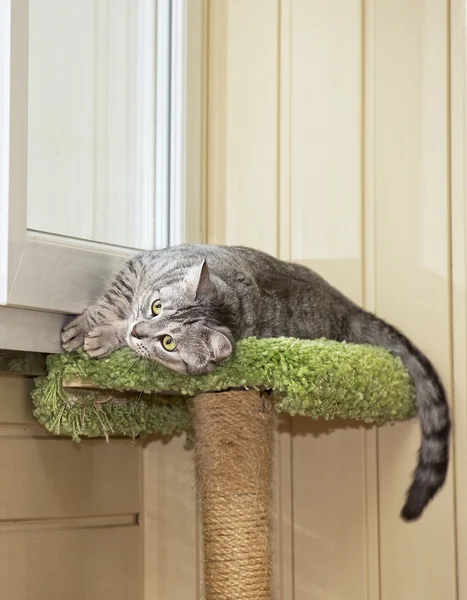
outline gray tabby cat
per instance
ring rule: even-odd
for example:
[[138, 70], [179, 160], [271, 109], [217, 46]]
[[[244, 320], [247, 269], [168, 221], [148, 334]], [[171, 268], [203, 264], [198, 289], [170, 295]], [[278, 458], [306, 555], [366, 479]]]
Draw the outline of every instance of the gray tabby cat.
[[71, 352], [82, 345], [91, 357], [103, 357], [126, 344], [140, 355], [153, 359], [180, 373], [191, 374], [207, 373], [232, 355], [236, 340], [252, 336], [260, 338], [285, 336], [305, 339], [326, 338], [334, 340], [381, 345], [403, 360], [415, 383], [417, 407], [421, 425], [422, 437], [418, 463], [401, 515], [406, 520], [418, 519], [428, 503], [445, 481], [448, 466], [450, 424], [449, 411], [443, 386], [432, 364], [413, 344], [396, 329], [360, 308], [318, 275], [304, 266], [283, 262], [261, 252], [247, 248], [200, 245], [183, 245], [140, 255], [130, 260], [117, 276], [104, 296], [65, 327], [62, 333], [63, 349]]

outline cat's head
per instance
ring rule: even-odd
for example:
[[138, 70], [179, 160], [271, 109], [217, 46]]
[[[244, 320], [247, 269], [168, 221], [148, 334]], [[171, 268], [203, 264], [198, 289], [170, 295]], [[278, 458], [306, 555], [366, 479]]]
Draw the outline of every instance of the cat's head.
[[180, 282], [156, 289], [149, 283], [138, 295], [135, 313], [137, 317], [131, 324], [126, 343], [140, 355], [153, 359], [180, 373], [193, 375], [208, 373], [218, 364], [228, 359], [232, 354], [235, 343], [229, 325], [231, 316], [219, 297], [219, 291], [210, 276], [207, 265], [205, 261], [200, 265], [192, 268]]

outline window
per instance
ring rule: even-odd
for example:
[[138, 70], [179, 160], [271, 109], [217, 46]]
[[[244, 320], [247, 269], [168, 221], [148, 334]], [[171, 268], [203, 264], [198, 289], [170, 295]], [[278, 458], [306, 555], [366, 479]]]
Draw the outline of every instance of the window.
[[64, 313], [78, 313], [101, 293], [104, 283], [127, 257], [136, 252], [199, 239], [199, 187], [201, 124], [201, 0], [3, 0], [0, 6], [1, 53], [0, 66], [0, 304]]

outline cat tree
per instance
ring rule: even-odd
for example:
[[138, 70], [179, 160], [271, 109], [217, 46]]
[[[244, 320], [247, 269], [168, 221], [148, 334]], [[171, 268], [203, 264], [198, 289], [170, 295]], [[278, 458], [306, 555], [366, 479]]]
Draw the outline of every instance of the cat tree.
[[48, 375], [37, 379], [33, 397], [36, 418], [51, 432], [73, 438], [120, 435], [136, 437], [154, 433], [174, 435], [186, 432], [188, 445], [194, 441], [197, 480], [203, 525], [204, 549], [204, 583], [206, 600], [271, 600], [270, 520], [273, 424], [273, 411], [319, 418], [351, 418], [376, 424], [409, 418], [414, 415], [414, 392], [410, 377], [400, 361], [381, 348], [320, 340], [269, 339], [261, 340], [251, 338], [238, 343], [234, 358], [208, 375], [192, 377], [179, 375], [145, 359], [138, 358], [128, 349], [124, 349], [103, 360], [90, 359], [84, 352], [48, 357]]

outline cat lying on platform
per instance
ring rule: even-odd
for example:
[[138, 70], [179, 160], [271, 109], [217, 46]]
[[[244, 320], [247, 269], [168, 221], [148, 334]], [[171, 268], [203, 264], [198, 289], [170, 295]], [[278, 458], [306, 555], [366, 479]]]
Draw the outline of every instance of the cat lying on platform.
[[405, 520], [415, 520], [421, 515], [426, 505], [444, 483], [448, 467], [450, 423], [449, 410], [443, 385], [432, 364], [408, 339], [392, 326], [362, 309], [313, 271], [303, 266], [281, 261], [264, 253], [249, 248], [200, 245], [184, 245], [145, 253], [129, 260], [101, 299], [68, 324], [62, 332], [62, 346], [68, 352], [83, 346], [91, 357], [101, 358], [126, 345], [142, 356], [151, 358], [178, 372], [192, 375], [207, 373], [231, 356], [237, 340], [253, 336], [258, 338], [291, 337], [302, 339], [328, 338], [334, 340], [383, 346], [403, 361], [415, 384], [417, 409], [422, 431], [422, 440], [417, 468], [401, 514]]

